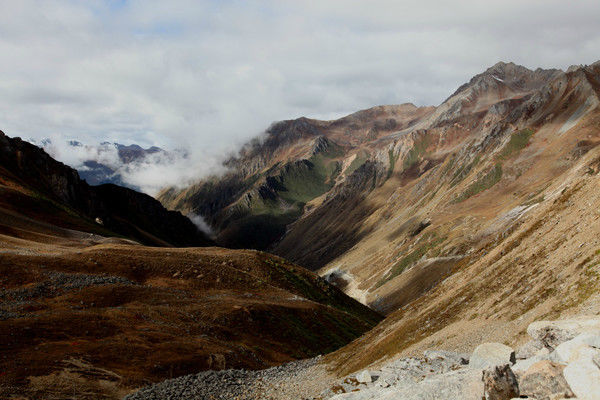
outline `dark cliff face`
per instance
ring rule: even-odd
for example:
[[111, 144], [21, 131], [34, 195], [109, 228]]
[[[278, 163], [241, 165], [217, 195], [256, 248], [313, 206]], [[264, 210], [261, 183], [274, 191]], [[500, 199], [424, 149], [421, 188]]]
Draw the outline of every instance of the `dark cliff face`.
[[10, 138], [0, 131], [0, 166], [5, 174], [21, 186], [34, 193], [34, 197], [47, 198], [73, 211], [83, 219], [95, 221], [98, 217], [104, 228], [117, 234], [134, 239], [148, 245], [199, 246], [210, 245], [211, 241], [204, 236], [188, 218], [184, 217], [181, 213], [167, 210], [156, 200], [149, 196], [129, 189], [110, 184], [94, 187], [89, 185], [79, 177], [77, 171], [55, 160], [39, 148], [18, 138]]

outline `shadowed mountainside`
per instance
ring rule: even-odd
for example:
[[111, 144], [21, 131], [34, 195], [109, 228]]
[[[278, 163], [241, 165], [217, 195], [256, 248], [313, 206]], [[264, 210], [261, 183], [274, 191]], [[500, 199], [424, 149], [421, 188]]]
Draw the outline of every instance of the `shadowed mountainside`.
[[244, 368], [255, 369], [277, 365], [290, 360], [311, 357], [338, 349], [374, 326], [382, 317], [313, 273], [278, 257], [252, 250], [237, 251], [213, 247], [179, 248], [142, 246], [131, 238], [155, 246], [202, 244], [209, 243], [181, 213], [166, 211], [156, 200], [131, 190], [111, 185], [92, 187], [81, 181], [74, 170], [52, 159], [36, 146], [2, 135], [0, 139], [0, 343], [0, 397], [57, 398], [74, 397], [80, 399], [119, 398], [137, 387], [165, 379], [208, 369]]
[[81, 179], [75, 170], [51, 158], [47, 153], [35, 146], [18, 138], [10, 138], [0, 131], [0, 179], [3, 208], [25, 215], [34, 214], [36, 218], [62, 227], [86, 231], [93, 233], [118, 235], [137, 240], [144, 244], [163, 246], [204, 246], [212, 243], [191, 221], [178, 212], [166, 210], [158, 201], [151, 197], [133, 190], [110, 184], [91, 186]]

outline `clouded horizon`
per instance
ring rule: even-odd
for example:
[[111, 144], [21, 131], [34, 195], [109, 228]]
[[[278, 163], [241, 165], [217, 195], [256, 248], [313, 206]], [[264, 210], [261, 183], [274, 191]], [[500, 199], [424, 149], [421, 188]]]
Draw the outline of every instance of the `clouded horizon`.
[[377, 105], [411, 102], [420, 105], [437, 105], [473, 76], [499, 61], [511, 61], [532, 68], [566, 68], [572, 64], [590, 64], [600, 59], [600, 3], [596, 1], [428, 1], [412, 2], [384, 0], [282, 1], [125, 1], [21, 1], [0, 1], [0, 129], [10, 136], [30, 138], [76, 139], [90, 144], [111, 141], [189, 150], [198, 177], [215, 168], [219, 155], [233, 150], [268, 127], [273, 121], [304, 116], [329, 119]]

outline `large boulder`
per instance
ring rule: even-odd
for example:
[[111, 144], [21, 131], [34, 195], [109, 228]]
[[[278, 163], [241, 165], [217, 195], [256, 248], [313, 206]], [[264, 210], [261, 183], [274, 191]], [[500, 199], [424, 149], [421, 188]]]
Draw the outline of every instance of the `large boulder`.
[[501, 343], [484, 343], [477, 347], [470, 358], [469, 367], [477, 369], [487, 369], [508, 364], [511, 365], [515, 363], [515, 353], [513, 349]]
[[524, 373], [525, 372], [533, 365], [539, 362], [544, 360], [548, 360], [548, 356], [537, 356], [537, 355], [530, 358], [522, 360], [518, 360], [512, 367], [512, 369], [515, 373], [520, 374]]
[[577, 352], [571, 359], [568, 366], [563, 370], [563, 374], [568, 384], [578, 399], [589, 400], [600, 400], [600, 369], [598, 365], [600, 364], [600, 355], [597, 349], [590, 347], [585, 348], [580, 348]]
[[577, 357], [580, 351], [589, 351], [585, 349], [588, 347], [600, 348], [600, 332], [591, 332], [589, 333], [583, 333], [570, 340], [562, 343], [556, 347], [555, 351], [561, 361], [568, 362]]
[[535, 340], [541, 341], [544, 345], [553, 349], [562, 343], [572, 339], [582, 333], [600, 330], [600, 317], [596, 316], [590, 317], [580, 317], [576, 319], [553, 321], [537, 321], [530, 324], [527, 329], [527, 333]]
[[562, 373], [565, 366], [546, 360], [533, 364], [525, 373], [520, 376], [519, 383], [520, 394], [540, 400], [550, 400], [559, 397], [563, 397], [568, 398], [574, 395]]
[[484, 383], [484, 394], [486, 400], [505, 400], [520, 396], [517, 379], [508, 364], [503, 366], [497, 366], [491, 369], [485, 370], [484, 369], [482, 379]]

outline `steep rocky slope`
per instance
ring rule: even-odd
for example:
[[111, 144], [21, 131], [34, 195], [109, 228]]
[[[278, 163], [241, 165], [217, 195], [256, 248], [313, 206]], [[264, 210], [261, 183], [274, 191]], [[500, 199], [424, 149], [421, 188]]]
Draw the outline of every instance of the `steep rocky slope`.
[[590, 307], [594, 314], [599, 313], [597, 287], [600, 270], [600, 213], [600, 114], [598, 108], [600, 65], [596, 64], [559, 75], [539, 90], [521, 100], [521, 105], [485, 130], [479, 127], [473, 138], [438, 165], [407, 185], [389, 189], [382, 206], [364, 222], [369, 234], [355, 247], [322, 269], [322, 273], [350, 277], [348, 286], [366, 302], [389, 314], [384, 323], [329, 359], [343, 371], [348, 372], [398, 353], [410, 354], [443, 344], [448, 349], [467, 351], [480, 339], [514, 344], [522, 340], [527, 324], [535, 319], [552, 318]]
[[411, 126], [434, 110], [430, 107], [418, 108], [410, 104], [397, 106], [383, 106], [361, 111], [336, 121], [320, 121], [304, 118], [276, 123], [268, 129], [263, 138], [257, 139], [244, 147], [239, 156], [225, 162], [231, 171], [223, 176], [209, 178], [182, 190], [170, 188], [159, 194], [158, 198], [166, 207], [187, 213], [191, 212], [204, 216], [218, 233], [217, 243], [227, 246], [266, 249], [283, 236], [288, 225], [319, 204], [325, 195], [337, 187], [370, 159], [377, 156], [377, 150], [391, 132]]
[[[263, 209], [242, 206], [262, 198], [257, 188], [267, 187], [271, 167], [279, 172], [286, 160], [304, 161], [317, 141], [305, 139], [322, 136], [317, 142], [337, 151], [328, 158], [339, 167], [330, 187], [306, 197], [295, 215], [269, 246], [270, 250], [318, 272], [354, 297], [388, 315], [385, 321], [355, 342], [325, 359], [340, 373], [347, 373], [396, 354], [409, 354], [442, 344], [452, 350], [471, 351], [475, 343], [488, 340], [514, 344], [522, 338], [527, 324], [535, 319], [564, 315], [595, 302], [599, 268], [600, 150], [600, 63], [567, 70], [530, 70], [513, 64], [499, 63], [472, 79], [436, 108], [419, 109], [409, 106], [413, 115], [371, 138], [367, 134], [375, 122], [366, 113], [360, 129], [346, 131], [352, 140], [333, 128], [347, 123], [351, 117], [329, 122], [302, 119], [274, 125], [288, 129], [270, 130], [265, 141], [256, 144], [237, 160], [252, 172], [263, 171], [250, 188], [241, 185], [223, 195], [215, 209], [208, 206], [200, 211], [219, 228], [223, 216], [248, 215], [250, 209], [264, 217]], [[161, 199], [166, 205], [184, 208], [217, 204], [204, 201], [214, 193], [213, 188], [231, 188], [232, 176], [204, 182], [179, 194], [169, 190]], [[274, 198], [281, 210], [287, 203], [280, 194], [289, 192], [285, 179], [274, 180], [281, 185]], [[243, 214], [227, 214], [236, 207], [243, 207]], [[254, 154], [252, 161], [243, 162], [245, 154]]]

